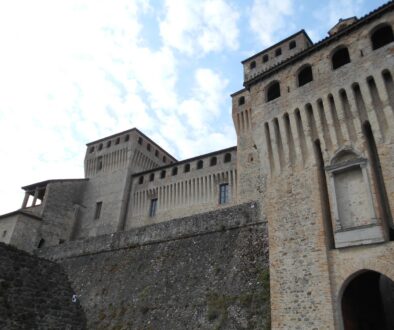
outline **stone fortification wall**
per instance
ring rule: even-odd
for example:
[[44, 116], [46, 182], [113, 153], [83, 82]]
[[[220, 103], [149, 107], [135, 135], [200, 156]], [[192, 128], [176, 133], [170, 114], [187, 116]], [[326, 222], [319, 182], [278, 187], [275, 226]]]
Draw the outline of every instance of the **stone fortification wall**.
[[52, 262], [35, 257], [0, 242], [0, 328], [9, 330], [30, 329], [62, 329], [77, 330], [86, 328], [86, 322], [84, 314], [78, 301], [72, 302], [73, 293], [67, 278], [60, 266]]
[[256, 203], [249, 203], [186, 218], [178, 219], [120, 233], [93, 238], [83, 241], [69, 242], [57, 247], [37, 251], [42, 256], [58, 260], [66, 270], [86, 312], [89, 329], [264, 329], [269, 327], [269, 281], [267, 232], [266, 223], [261, 221], [260, 210]]

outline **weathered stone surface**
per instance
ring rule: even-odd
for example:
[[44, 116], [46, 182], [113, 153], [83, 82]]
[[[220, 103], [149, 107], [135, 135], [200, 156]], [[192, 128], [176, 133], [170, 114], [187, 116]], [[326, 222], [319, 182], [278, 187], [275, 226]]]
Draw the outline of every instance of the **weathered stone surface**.
[[[65, 269], [87, 314], [89, 329], [263, 329], [269, 327], [269, 280], [267, 234], [266, 223], [259, 220], [260, 210], [254, 202], [243, 205], [172, 221], [134, 230], [112, 237], [112, 247], [108, 248], [108, 236], [98, 237], [87, 242], [91, 246], [88, 253], [81, 248], [77, 254], [76, 242], [66, 243], [56, 248], [42, 251], [47, 257], [63, 257], [59, 261]], [[125, 235], [129, 236], [132, 244], [126, 243]], [[135, 241], [135, 237], [139, 237], [139, 244]]]
[[0, 243], [0, 329], [14, 330], [27, 329], [31, 330], [36, 329], [62, 329], [77, 330], [86, 328], [86, 322], [85, 315], [78, 300], [73, 302], [73, 291], [65, 273], [59, 265], [53, 262], [41, 259], [7, 245]]

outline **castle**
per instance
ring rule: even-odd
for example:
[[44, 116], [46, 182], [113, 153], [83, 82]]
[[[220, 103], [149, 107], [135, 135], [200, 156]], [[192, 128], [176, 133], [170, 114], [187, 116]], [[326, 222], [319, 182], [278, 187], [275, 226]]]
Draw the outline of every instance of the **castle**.
[[[143, 228], [168, 224], [177, 232], [176, 219], [216, 214], [241, 205], [258, 206], [258, 220], [268, 224], [271, 328], [276, 329], [361, 329], [391, 329], [394, 325], [394, 318], [391, 312], [394, 306], [394, 222], [394, 85], [393, 81], [394, 55], [394, 2], [390, 2], [363, 17], [340, 20], [329, 32], [328, 37], [314, 44], [303, 29], [242, 62], [244, 70], [244, 88], [232, 94], [232, 114], [237, 136], [237, 146], [181, 161], [177, 160], [136, 128], [109, 136], [87, 144], [84, 166], [85, 177], [81, 179], [45, 181], [22, 187], [26, 193], [20, 210], [0, 216], [0, 241], [55, 260], [65, 258], [67, 246], [92, 242], [95, 238], [133, 231], [142, 233]], [[89, 254], [86, 249], [80, 256]]]

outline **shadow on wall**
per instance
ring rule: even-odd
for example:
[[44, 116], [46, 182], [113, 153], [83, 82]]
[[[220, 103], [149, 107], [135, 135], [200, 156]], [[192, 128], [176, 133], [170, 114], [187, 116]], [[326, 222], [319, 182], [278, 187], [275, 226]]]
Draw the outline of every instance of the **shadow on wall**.
[[67, 277], [60, 266], [55, 263], [36, 257], [0, 242], [0, 329], [62, 329], [75, 330], [86, 329], [86, 318], [77, 297], [72, 290]]

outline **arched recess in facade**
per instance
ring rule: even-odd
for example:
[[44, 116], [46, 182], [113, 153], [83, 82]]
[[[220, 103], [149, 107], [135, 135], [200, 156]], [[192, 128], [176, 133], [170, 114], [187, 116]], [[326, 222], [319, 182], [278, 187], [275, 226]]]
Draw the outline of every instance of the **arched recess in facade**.
[[385, 330], [394, 329], [394, 315], [392, 312], [394, 309], [394, 282], [388, 277], [378, 272], [365, 269], [354, 274], [348, 278], [343, 285], [342, 292], [340, 299], [340, 305], [342, 317], [343, 330], [356, 330], [360, 329], [367, 330], [373, 330], [378, 329]]

